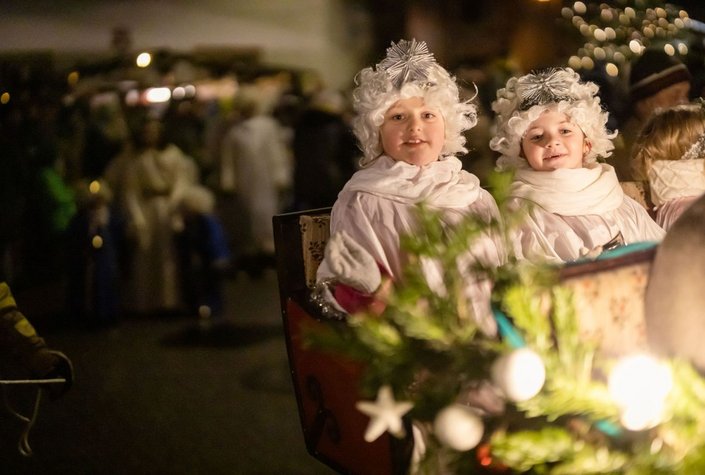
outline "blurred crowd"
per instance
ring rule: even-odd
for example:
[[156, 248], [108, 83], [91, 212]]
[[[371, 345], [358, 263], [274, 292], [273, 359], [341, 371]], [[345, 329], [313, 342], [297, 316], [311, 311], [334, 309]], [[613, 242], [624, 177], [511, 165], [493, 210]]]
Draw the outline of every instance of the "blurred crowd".
[[274, 263], [272, 215], [287, 211], [332, 205], [339, 189], [355, 170], [357, 150], [347, 123], [348, 113], [345, 94], [316, 84], [304, 92], [297, 72], [268, 70], [238, 79], [234, 94], [201, 96], [195, 91], [164, 101], [130, 100], [129, 93], [116, 87], [85, 88], [78, 93], [38, 73], [16, 79], [11, 100], [1, 104], [2, 204], [0, 230], [1, 278], [18, 290], [48, 286], [60, 289], [60, 301], [52, 304], [71, 325], [108, 326], [116, 324], [121, 314], [145, 315], [183, 313], [203, 317], [222, 317], [222, 281], [241, 272], [254, 279]]

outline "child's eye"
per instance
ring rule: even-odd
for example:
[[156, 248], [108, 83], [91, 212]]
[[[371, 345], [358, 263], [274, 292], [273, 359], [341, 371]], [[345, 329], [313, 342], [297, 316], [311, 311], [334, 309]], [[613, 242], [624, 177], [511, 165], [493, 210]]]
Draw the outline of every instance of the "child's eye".
[[393, 114], [390, 118], [391, 120], [398, 121], [403, 119], [403, 115], [401, 114]]
[[532, 141], [536, 141], [541, 139], [542, 137], [542, 135], [540, 134], [535, 134], [533, 135], [532, 135], [528, 138]]
[[425, 112], [424, 114], [423, 112], [423, 117], [427, 119], [435, 118], [435, 114], [431, 112]]
[[572, 133], [572, 129], [566, 128], [565, 128], [561, 130], [561, 134], [562, 132], [565, 136], [565, 134], [569, 134]]

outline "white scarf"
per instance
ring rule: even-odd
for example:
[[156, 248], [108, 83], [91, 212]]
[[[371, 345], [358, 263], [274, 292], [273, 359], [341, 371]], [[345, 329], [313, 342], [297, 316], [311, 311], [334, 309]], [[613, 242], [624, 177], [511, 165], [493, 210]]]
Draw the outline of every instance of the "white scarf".
[[551, 171], [535, 171], [527, 165], [517, 169], [510, 191], [511, 196], [523, 198], [535, 203], [549, 212], [564, 216], [595, 215], [615, 210], [622, 204], [624, 195], [613, 167], [606, 164], [594, 163], [582, 168], [574, 169], [559, 169]]
[[436, 208], [462, 208], [472, 204], [477, 200], [481, 190], [478, 178], [463, 169], [459, 158], [450, 157], [432, 162], [422, 167], [395, 160], [387, 156], [381, 156], [368, 167], [355, 173], [344, 187], [341, 193], [364, 192], [402, 203], [411, 205], [423, 202]]
[[667, 202], [678, 198], [698, 196], [705, 192], [705, 159], [694, 159], [684, 160], [656, 160], [651, 163], [648, 172], [648, 177], [651, 189], [651, 197], [654, 205], [661, 206]]

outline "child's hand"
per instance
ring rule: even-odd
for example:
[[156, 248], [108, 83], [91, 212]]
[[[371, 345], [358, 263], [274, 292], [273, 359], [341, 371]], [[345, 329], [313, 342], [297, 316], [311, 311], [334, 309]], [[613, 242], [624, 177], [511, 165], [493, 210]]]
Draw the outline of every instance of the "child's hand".
[[381, 274], [377, 264], [371, 254], [364, 249], [351, 237], [344, 230], [332, 235], [325, 249], [325, 256], [331, 270], [335, 275], [338, 281], [365, 293], [372, 294], [378, 289], [381, 283]]

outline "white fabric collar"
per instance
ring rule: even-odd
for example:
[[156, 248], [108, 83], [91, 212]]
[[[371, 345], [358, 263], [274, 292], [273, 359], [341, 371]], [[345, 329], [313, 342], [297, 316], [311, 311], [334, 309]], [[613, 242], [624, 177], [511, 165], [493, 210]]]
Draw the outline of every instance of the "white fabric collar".
[[679, 198], [697, 196], [705, 192], [705, 159], [696, 159], [684, 160], [656, 160], [652, 162], [647, 173], [650, 184], [652, 200], [655, 206], [660, 206], [669, 201]]
[[564, 216], [595, 215], [615, 210], [622, 205], [624, 194], [620, 185], [613, 167], [603, 163], [593, 163], [585, 167], [576, 169], [559, 169], [552, 171], [536, 171], [530, 168], [527, 164], [517, 169], [510, 191], [511, 196], [523, 198], [535, 203], [549, 212]]
[[463, 169], [460, 160], [456, 157], [449, 157], [435, 161], [422, 167], [395, 160], [383, 154], [369, 166], [355, 173], [344, 187], [341, 193], [365, 192], [406, 204], [417, 204], [423, 202], [431, 206], [441, 208], [462, 208], [473, 204], [478, 198], [481, 190], [478, 178]]

